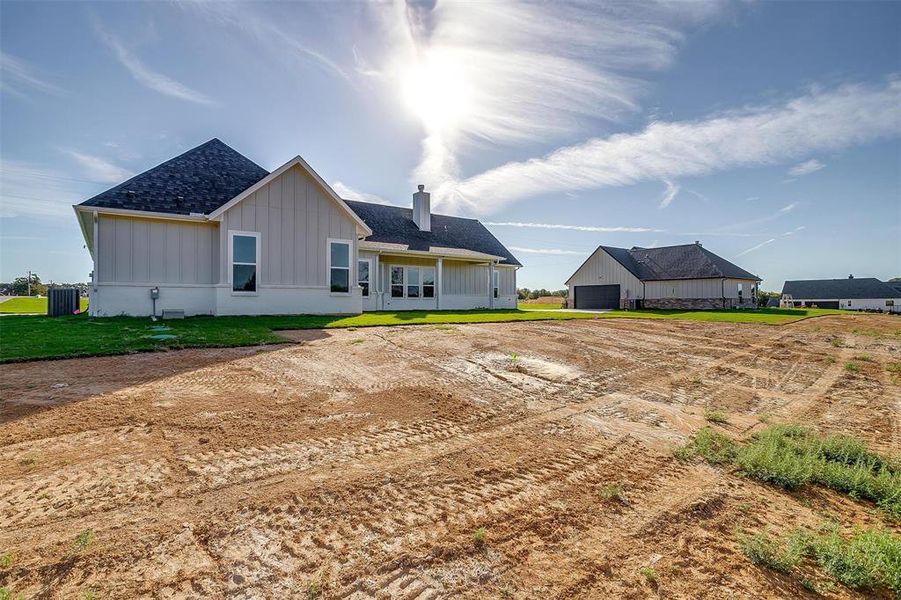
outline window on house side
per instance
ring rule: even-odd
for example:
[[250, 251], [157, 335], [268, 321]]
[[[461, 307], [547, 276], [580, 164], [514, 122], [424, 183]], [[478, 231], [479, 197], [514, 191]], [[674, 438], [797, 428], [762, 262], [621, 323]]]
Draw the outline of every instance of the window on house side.
[[362, 295], [365, 299], [369, 297], [370, 287], [370, 270], [371, 264], [369, 260], [358, 260], [358, 283], [362, 290]]
[[392, 266], [391, 269], [391, 298], [404, 298], [404, 267]]
[[253, 235], [232, 233], [232, 286], [233, 292], [242, 293], [257, 293], [258, 252], [259, 234]]
[[350, 293], [350, 243], [339, 241], [329, 241], [329, 270], [330, 292], [335, 293]]
[[420, 298], [420, 269], [417, 267], [408, 267], [406, 275], [406, 294], [408, 298]]
[[499, 272], [495, 269], [493, 272], [493, 284], [492, 282], [493, 290], [493, 296], [495, 299], [499, 297]]
[[431, 267], [422, 268], [422, 298], [435, 298], [435, 268]]

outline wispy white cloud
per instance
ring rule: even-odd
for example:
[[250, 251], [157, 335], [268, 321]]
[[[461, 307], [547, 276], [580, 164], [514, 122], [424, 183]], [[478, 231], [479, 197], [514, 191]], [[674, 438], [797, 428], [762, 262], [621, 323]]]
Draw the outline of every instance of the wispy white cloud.
[[740, 257], [764, 247], [776, 241], [776, 238], [771, 238], [743, 251], [736, 255], [736, 257]]
[[428, 182], [431, 188], [459, 178], [457, 157], [462, 149], [474, 144], [516, 145], [530, 142], [568, 139], [583, 129], [587, 118], [616, 121], [635, 111], [646, 86], [642, 76], [670, 65], [683, 40], [685, 29], [718, 13], [721, 4], [713, 2], [673, 5], [662, 3], [625, 3], [611, 10], [598, 10], [590, 4], [497, 1], [472, 3], [440, 2], [432, 6], [422, 3], [370, 4], [384, 36], [370, 49], [361, 44], [354, 48], [359, 66], [368, 76], [381, 78], [389, 88], [410, 91], [421, 100], [411, 107], [422, 120], [426, 133], [420, 162], [412, 180]]
[[554, 255], [586, 255], [588, 252], [551, 248], [533, 248], [513, 246], [508, 246], [509, 249], [514, 252], [537, 254]]
[[92, 155], [72, 150], [65, 149], [61, 150], [75, 160], [82, 169], [84, 178], [93, 181], [100, 183], [111, 183], [118, 184], [132, 177], [135, 174], [126, 169], [116, 165], [102, 158]]
[[73, 178], [62, 172], [32, 163], [4, 159], [0, 159], [0, 217], [34, 216], [39, 217], [72, 217], [71, 205], [85, 199], [87, 195], [80, 191], [91, 187], [89, 182]]
[[665, 189], [661, 197], [659, 207], [662, 209], [668, 207], [679, 192], [680, 186], [669, 180], [664, 180], [665, 185]]
[[13, 56], [5, 52], [0, 52], [0, 90], [22, 97], [26, 96], [26, 89], [54, 95], [66, 95], [65, 90], [49, 82], [39, 75], [37, 68], [24, 60]]
[[[332, 75], [336, 75], [349, 83], [353, 83], [347, 71], [335, 61], [299, 40], [297, 35], [292, 33], [293, 26], [290, 22], [266, 17], [258, 8], [265, 3], [254, 4], [231, 2], [180, 2], [177, 6], [191, 11], [215, 23], [227, 26], [248, 35], [258, 43], [265, 46], [281, 57], [292, 56], [315, 65]], [[315, 4], [308, 4], [307, 8], [312, 8]], [[337, 5], [329, 5], [330, 10]]]
[[386, 205], [396, 205], [396, 204], [378, 195], [362, 192], [348, 186], [342, 182], [336, 180], [331, 185], [332, 189], [343, 199], [355, 201], [360, 201]]
[[824, 168], [826, 166], [816, 159], [812, 159], [794, 166], [786, 173], [792, 177], [799, 177], [811, 174]]
[[617, 232], [632, 233], [661, 232], [664, 230], [644, 227], [604, 226], [590, 226], [559, 224], [524, 222], [483, 222], [488, 226], [496, 226], [526, 228], [551, 229], [567, 230], [591, 232]]
[[901, 134], [901, 80], [894, 78], [882, 85], [847, 85], [827, 91], [813, 92], [780, 105], [733, 112], [699, 121], [652, 124], [641, 132], [593, 139], [578, 145], [561, 148], [542, 158], [510, 163], [459, 182], [450, 182], [435, 190], [436, 198], [458, 209], [485, 214], [527, 197], [573, 190], [628, 185], [647, 180], [703, 175], [734, 168], [780, 163], [813, 151], [834, 150]]
[[740, 257], [760, 249], [778, 240], [776, 239], [792, 236], [806, 229], [806, 226], [802, 225], [783, 233], [779, 236], [768, 239], [737, 254], [736, 257]]
[[95, 29], [103, 42], [110, 48], [117, 59], [130, 73], [137, 82], [148, 88], [164, 95], [191, 102], [208, 105], [214, 104], [213, 100], [207, 96], [161, 73], [155, 71], [146, 66], [140, 59], [117, 38], [103, 29], [98, 21], [95, 25]]

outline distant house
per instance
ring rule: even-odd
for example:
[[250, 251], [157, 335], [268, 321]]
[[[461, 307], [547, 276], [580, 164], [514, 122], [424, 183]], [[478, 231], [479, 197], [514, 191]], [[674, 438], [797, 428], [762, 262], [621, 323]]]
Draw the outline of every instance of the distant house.
[[780, 305], [784, 307], [811, 307], [856, 310], [876, 310], [888, 312], [901, 312], [901, 291], [875, 278], [860, 278], [851, 277], [842, 279], [800, 280], [786, 281], [783, 288]]
[[628, 249], [600, 245], [566, 282], [569, 290], [568, 305], [575, 308], [588, 309], [634, 308], [691, 309], [754, 308], [760, 278], [702, 247], [699, 242], [691, 244], [652, 248], [635, 247]]
[[478, 220], [431, 214], [429, 193], [421, 186], [413, 196], [412, 209], [343, 200], [299, 155], [270, 173], [216, 138], [73, 207], [95, 266], [90, 287], [90, 313], [95, 316], [160, 314], [163, 309], [187, 314], [236, 315], [320, 313], [359, 313], [364, 310], [516, 308], [516, 259]]

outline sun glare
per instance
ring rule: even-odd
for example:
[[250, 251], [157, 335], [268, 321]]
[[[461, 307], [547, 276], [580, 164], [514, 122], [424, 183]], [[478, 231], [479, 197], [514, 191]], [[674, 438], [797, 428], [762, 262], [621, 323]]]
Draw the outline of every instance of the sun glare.
[[471, 95], [461, 64], [446, 53], [431, 52], [410, 68], [403, 79], [403, 97], [408, 106], [423, 122], [427, 129], [436, 131], [452, 127], [468, 114], [471, 108]]

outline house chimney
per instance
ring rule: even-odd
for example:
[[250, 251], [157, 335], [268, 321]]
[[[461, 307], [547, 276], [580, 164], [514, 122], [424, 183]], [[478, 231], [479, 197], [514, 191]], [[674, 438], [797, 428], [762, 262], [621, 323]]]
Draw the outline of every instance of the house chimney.
[[849, 274], [848, 279], [854, 279], [854, 278], [853, 274]]
[[695, 240], [695, 245], [701, 246], [701, 242], [699, 240]]
[[420, 184], [417, 192], [413, 194], [413, 221], [421, 231], [430, 231], [430, 193], [424, 191], [424, 185]]

